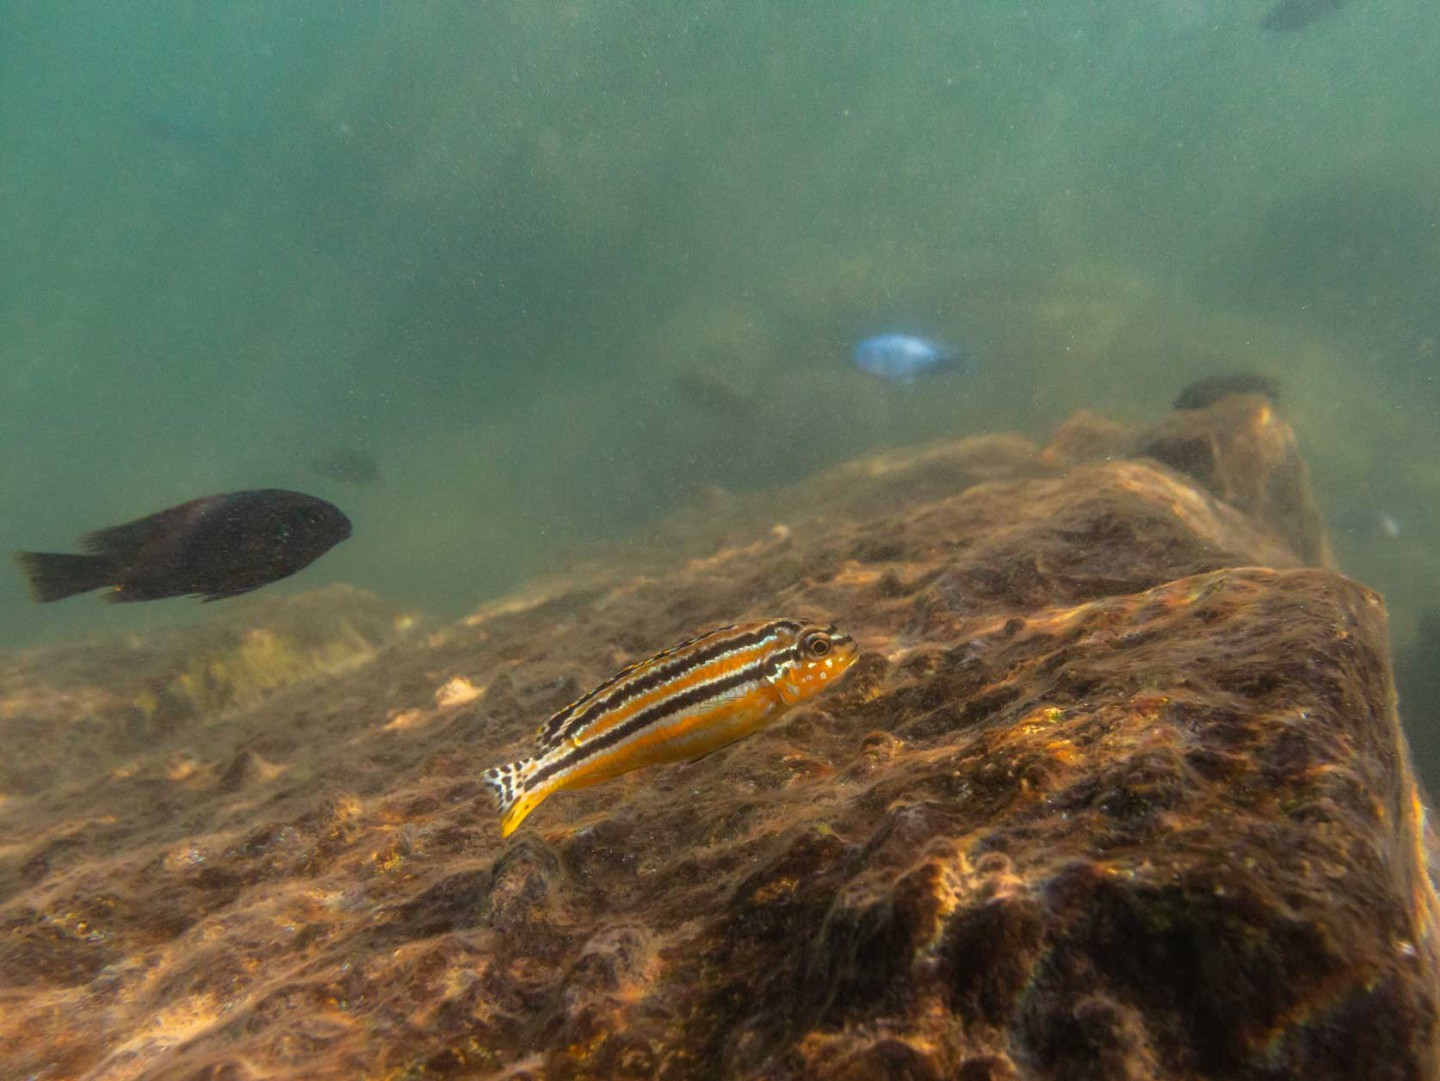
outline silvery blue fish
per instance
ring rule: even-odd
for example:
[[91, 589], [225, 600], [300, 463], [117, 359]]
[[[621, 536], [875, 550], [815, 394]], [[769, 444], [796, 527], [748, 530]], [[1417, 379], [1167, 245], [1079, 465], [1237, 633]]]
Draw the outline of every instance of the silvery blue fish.
[[869, 337], [857, 344], [853, 354], [854, 363], [867, 373], [891, 382], [906, 384], [915, 382], [918, 378], [946, 370], [969, 372], [974, 367], [969, 351], [912, 335], [891, 333]]

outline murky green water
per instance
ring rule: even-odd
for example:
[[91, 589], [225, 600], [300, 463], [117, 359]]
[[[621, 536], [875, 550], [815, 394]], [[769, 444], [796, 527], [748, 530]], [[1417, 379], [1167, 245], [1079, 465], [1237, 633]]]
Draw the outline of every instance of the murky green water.
[[[1401, 526], [1397, 537], [1342, 530], [1336, 542], [1346, 570], [1389, 592], [1402, 646], [1440, 583], [1439, 533], [1440, 314], [1440, 8], [1409, 0], [1358, 0], [1294, 33], [1262, 30], [1267, 3], [1250, 0], [1118, 0], [1077, 3], [345, 3], [0, 2], [0, 547], [66, 549], [76, 535], [209, 492], [268, 486], [296, 487], [337, 501], [355, 521], [356, 537], [280, 590], [343, 579], [440, 612], [459, 612], [598, 538], [623, 536], [716, 486], [742, 489], [797, 477], [870, 447], [1007, 427], [1038, 435], [1082, 405], [1131, 422], [1154, 417], [1188, 380], [1221, 369], [1261, 370], [1278, 377], [1328, 511], [1350, 523], [1382, 511]], [[980, 356], [979, 374], [935, 381], [918, 394], [867, 380], [847, 360], [857, 337], [901, 326], [963, 342]], [[15, 645], [97, 629], [193, 619], [189, 602], [111, 608], [89, 599], [35, 609], [14, 572], [0, 580], [0, 643]], [[355, 486], [311, 472], [306, 462], [336, 447], [361, 448], [380, 464], [379, 483]]]

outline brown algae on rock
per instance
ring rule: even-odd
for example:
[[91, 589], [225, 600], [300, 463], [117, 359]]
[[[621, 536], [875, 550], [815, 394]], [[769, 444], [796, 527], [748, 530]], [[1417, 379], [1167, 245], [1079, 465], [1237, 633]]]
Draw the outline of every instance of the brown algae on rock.
[[[850, 464], [777, 496], [736, 497], [665, 525], [663, 551], [627, 546], [424, 637], [397, 632], [397, 614], [347, 592], [299, 597], [317, 624], [356, 630], [311, 640], [280, 616], [241, 620], [196, 654], [159, 660], [135, 644], [0, 660], [0, 714], [7, 742], [0, 807], [0, 1058], [16, 1076], [172, 1077], [905, 1078], [1252, 1077], [1436, 1077], [1436, 899], [1427, 866], [1432, 840], [1396, 717], [1382, 603], [1333, 571], [1289, 427], [1262, 398], [1234, 396], [1134, 436], [1092, 415], [1063, 425], [1045, 452], [1017, 437], [937, 444]], [[633, 773], [564, 796], [565, 810], [502, 842], [478, 776], [619, 664], [702, 627], [771, 610], [826, 614], [862, 645], [845, 683], [702, 761]], [[175, 680], [219, 657], [227, 676], [192, 696]], [[127, 704], [145, 691], [173, 702], [164, 721]]]

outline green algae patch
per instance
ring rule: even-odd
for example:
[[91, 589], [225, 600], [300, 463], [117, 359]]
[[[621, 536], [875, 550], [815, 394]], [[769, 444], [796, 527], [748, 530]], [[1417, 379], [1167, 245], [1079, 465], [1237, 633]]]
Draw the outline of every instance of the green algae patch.
[[374, 655], [375, 644], [363, 637], [348, 620], [340, 620], [332, 636], [313, 643], [266, 627], [250, 627], [233, 646], [216, 653], [193, 656], [167, 689], [192, 703], [197, 714], [212, 714], [232, 706], [246, 707], [256, 704], [272, 692], [283, 687], [367, 661]]
[[159, 747], [198, 723], [209, 723], [233, 711], [254, 708], [273, 695], [310, 681], [358, 670], [389, 645], [406, 637], [419, 623], [416, 617], [365, 591], [340, 584], [300, 595], [260, 596], [229, 604], [204, 621], [188, 626], [90, 639], [0, 658], [0, 723], [4, 724], [8, 752], [0, 758], [0, 792], [26, 793], [77, 775], [124, 767], [126, 757]]

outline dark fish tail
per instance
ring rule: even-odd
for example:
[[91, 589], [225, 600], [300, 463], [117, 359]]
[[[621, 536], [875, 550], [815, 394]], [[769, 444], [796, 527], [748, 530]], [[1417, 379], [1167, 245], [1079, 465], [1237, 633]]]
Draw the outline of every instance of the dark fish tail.
[[508, 811], [523, 794], [525, 781], [534, 770], [535, 762], [534, 758], [527, 758], [520, 761], [503, 765], [485, 770], [482, 775], [482, 781], [492, 792], [499, 810], [503, 813]]
[[114, 562], [104, 556], [30, 552], [16, 552], [15, 558], [26, 577], [36, 603], [46, 603], [60, 600], [70, 596], [114, 584], [119, 571]]
[[963, 375], [972, 375], [977, 374], [978, 366], [974, 354], [969, 350], [963, 347], [947, 347], [943, 354], [943, 364], [951, 370]]

